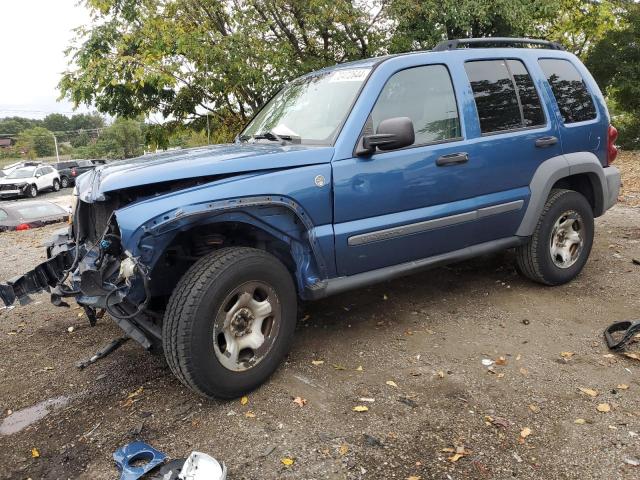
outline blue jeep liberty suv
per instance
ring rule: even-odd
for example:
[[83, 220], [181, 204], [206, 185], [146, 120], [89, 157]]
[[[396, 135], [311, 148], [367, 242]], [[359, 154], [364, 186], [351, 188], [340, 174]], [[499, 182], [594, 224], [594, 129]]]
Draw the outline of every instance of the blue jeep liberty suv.
[[616, 132], [597, 84], [580, 60], [556, 44], [542, 40], [493, 38], [445, 41], [432, 50], [363, 60], [313, 72], [287, 84], [260, 110], [232, 144], [167, 152], [101, 166], [77, 178], [72, 225], [48, 245], [48, 260], [31, 271], [0, 286], [4, 303], [29, 302], [29, 294], [49, 290], [53, 304], [65, 306], [67, 296], [83, 306], [92, 325], [104, 310], [125, 332], [147, 349], [163, 352], [172, 371], [187, 386], [205, 397], [233, 398], [257, 387], [273, 373], [291, 346], [299, 300], [313, 300], [428, 268], [504, 249], [515, 248], [519, 273], [545, 285], [560, 285], [577, 277], [588, 259], [594, 236], [594, 220], [615, 204], [620, 188], [620, 172], [610, 164], [616, 156]]

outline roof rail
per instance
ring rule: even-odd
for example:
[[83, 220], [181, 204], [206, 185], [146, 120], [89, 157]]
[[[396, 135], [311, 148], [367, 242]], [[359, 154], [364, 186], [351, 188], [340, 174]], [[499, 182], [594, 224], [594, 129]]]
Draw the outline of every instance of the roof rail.
[[486, 44], [491, 48], [496, 44], [501, 44], [514, 47], [526, 45], [539, 45], [549, 49], [558, 50], [565, 50], [563, 46], [559, 43], [546, 40], [525, 38], [505, 37], [484, 37], [480, 38], [453, 39], [440, 42], [434, 47], [432, 51], [444, 51], [457, 49], [460, 45], [479, 46]]

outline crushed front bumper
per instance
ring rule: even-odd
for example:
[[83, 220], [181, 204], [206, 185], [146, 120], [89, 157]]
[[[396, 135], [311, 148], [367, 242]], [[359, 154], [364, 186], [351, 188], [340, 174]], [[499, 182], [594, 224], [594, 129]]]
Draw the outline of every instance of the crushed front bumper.
[[12, 305], [16, 300], [24, 305], [30, 302], [30, 295], [45, 291], [52, 292], [64, 278], [67, 272], [73, 265], [77, 251], [76, 246], [69, 233], [63, 233], [59, 232], [47, 246], [47, 256], [48, 260], [37, 266], [32, 270], [22, 275], [9, 280], [6, 284], [0, 284], [0, 297], [6, 306]]

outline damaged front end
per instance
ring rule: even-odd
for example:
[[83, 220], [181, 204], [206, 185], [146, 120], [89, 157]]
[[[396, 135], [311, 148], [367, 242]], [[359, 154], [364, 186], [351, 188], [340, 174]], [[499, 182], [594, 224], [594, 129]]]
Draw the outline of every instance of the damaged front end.
[[46, 291], [51, 294], [51, 301], [55, 306], [68, 307], [65, 298], [74, 298], [79, 305], [83, 307], [91, 325], [106, 311], [123, 330], [129, 336], [149, 350], [161, 337], [161, 329], [145, 310], [150, 298], [148, 273], [145, 266], [127, 252], [121, 243], [120, 234], [114, 213], [118, 205], [108, 201], [90, 203], [78, 201], [73, 216], [73, 221], [67, 232], [58, 232], [47, 246], [47, 260], [28, 272], [0, 286], [0, 297], [7, 307], [17, 301], [23, 305], [30, 302], [30, 295]]

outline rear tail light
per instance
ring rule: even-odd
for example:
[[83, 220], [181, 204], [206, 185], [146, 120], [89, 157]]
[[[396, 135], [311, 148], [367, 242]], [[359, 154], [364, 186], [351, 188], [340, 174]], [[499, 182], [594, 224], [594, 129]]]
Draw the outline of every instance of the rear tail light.
[[28, 224], [24, 223], [17, 225], [15, 229], [17, 231], [21, 231], [28, 230], [31, 228]]
[[609, 124], [607, 135], [607, 164], [610, 165], [613, 163], [618, 153], [618, 150], [615, 144], [618, 136], [618, 130], [613, 126]]
[[71, 173], [71, 175], [75, 177], [76, 175], [77, 177], [77, 172], [76, 168], [72, 168]]

